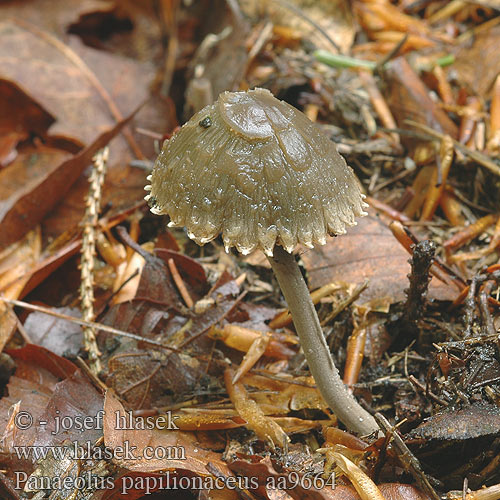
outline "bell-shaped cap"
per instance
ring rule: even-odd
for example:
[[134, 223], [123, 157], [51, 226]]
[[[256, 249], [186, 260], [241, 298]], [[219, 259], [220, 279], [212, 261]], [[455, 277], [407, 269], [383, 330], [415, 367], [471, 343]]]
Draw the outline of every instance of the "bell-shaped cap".
[[223, 92], [215, 103], [206, 107], [195, 115], [169, 140], [165, 142], [150, 177], [151, 185], [145, 187], [150, 193], [146, 197], [154, 214], [169, 214], [172, 226], [185, 226], [190, 237], [199, 244], [207, 243], [221, 234], [226, 250], [233, 246], [244, 255], [258, 248], [271, 256], [275, 244], [281, 245], [290, 253], [298, 243], [309, 247], [325, 243], [327, 235], [344, 234], [346, 226], [355, 225], [355, 216], [363, 215], [364, 204], [359, 184], [352, 170], [338, 153], [334, 144], [322, 131], [301, 112], [287, 103], [277, 99], [266, 89], [256, 89], [245, 92]]

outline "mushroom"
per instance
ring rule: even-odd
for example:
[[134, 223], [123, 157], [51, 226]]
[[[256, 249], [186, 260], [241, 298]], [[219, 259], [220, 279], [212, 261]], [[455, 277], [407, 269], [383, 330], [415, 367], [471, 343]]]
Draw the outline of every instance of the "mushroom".
[[198, 112], [169, 140], [165, 142], [145, 189], [150, 192], [145, 198], [155, 214], [168, 214], [171, 220], [169, 226], [185, 226], [189, 237], [202, 246], [221, 234], [227, 252], [232, 246], [245, 255], [258, 248], [267, 255], [288, 306], [310, 370], [323, 397], [338, 418], [349, 430], [366, 435], [378, 430], [375, 420], [346, 389], [334, 364], [306, 285], [292, 251], [299, 243], [307, 247], [325, 244], [327, 235], [345, 234], [345, 227], [355, 225], [355, 216], [365, 215], [363, 197], [356, 177], [329, 139], [302, 113], [288, 103], [278, 100], [267, 90], [259, 88], [245, 92], [224, 92], [217, 101]]

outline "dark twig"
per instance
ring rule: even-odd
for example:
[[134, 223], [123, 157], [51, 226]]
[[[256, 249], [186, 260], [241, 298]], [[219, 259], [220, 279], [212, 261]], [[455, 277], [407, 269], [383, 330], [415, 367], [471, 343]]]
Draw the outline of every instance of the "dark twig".
[[477, 275], [472, 278], [466, 298], [464, 302], [465, 314], [465, 319], [464, 338], [469, 338], [472, 334], [472, 328], [475, 316], [476, 316], [476, 305], [475, 298], [477, 287], [481, 284], [488, 279], [490, 279], [491, 275], [481, 274], [483, 275]]
[[[455, 148], [460, 151], [474, 161], [480, 164], [498, 176], [500, 176], [500, 166], [497, 164], [487, 156], [478, 151], [471, 150], [470, 148], [453, 139], [453, 143]], [[435, 139], [443, 140], [444, 135], [427, 126], [411, 120], [405, 120], [405, 123], [427, 133]]]
[[413, 245], [412, 246], [412, 256], [410, 260], [411, 268], [411, 272], [408, 276], [410, 285], [406, 291], [407, 299], [403, 308], [402, 314], [390, 326], [390, 330], [392, 330], [393, 340], [398, 346], [403, 347], [413, 340], [417, 338], [419, 330], [418, 323], [422, 317], [425, 310], [427, 292], [430, 279], [430, 269], [433, 263], [436, 246], [431, 240], [425, 240]]
[[280, 4], [285, 8], [291, 11], [301, 19], [305, 21], [315, 28], [332, 46], [338, 53], [342, 53], [339, 46], [321, 26], [307, 15], [303, 10], [291, 3], [285, 0], [276, 0], [276, 2]]
[[437, 494], [424, 473], [417, 458], [413, 455], [394, 428], [381, 413], [375, 413], [375, 419], [382, 430], [390, 440], [392, 437], [392, 445], [397, 453], [397, 457], [404, 469], [408, 470], [412, 475], [422, 490], [428, 494], [433, 500], [440, 500], [439, 494]]
[[489, 280], [482, 286], [479, 292], [479, 307], [487, 335], [495, 335], [496, 332], [491, 313], [489, 307], [488, 302], [488, 298], [495, 285], [495, 281]]
[[163, 344], [160, 342], [114, 328], [107, 325], [90, 321], [85, 321], [78, 318], [63, 314], [48, 308], [13, 299], [8, 299], [0, 296], [0, 301], [27, 309], [39, 312], [83, 326], [94, 328], [96, 331], [101, 330], [115, 335], [129, 338], [175, 352], [179, 353], [183, 351], [176, 348]]
[[425, 308], [428, 286], [431, 278], [429, 272], [434, 259], [436, 247], [435, 243], [430, 240], [425, 240], [416, 244], [413, 248], [413, 254], [410, 260], [411, 268], [411, 273], [409, 276], [410, 286], [407, 292], [407, 298], [404, 309], [404, 317], [406, 321], [414, 325], [422, 316]]
[[408, 39], [409, 35], [407, 32], [401, 39], [387, 55], [378, 62], [377, 63], [374, 72], [378, 72], [391, 60], [397, 56]]
[[471, 336], [472, 324], [474, 319], [475, 313], [475, 300], [474, 300], [476, 289], [477, 283], [477, 279], [478, 278], [474, 277], [471, 282], [466, 298], [464, 302], [465, 310], [465, 321], [464, 338], [467, 338]]

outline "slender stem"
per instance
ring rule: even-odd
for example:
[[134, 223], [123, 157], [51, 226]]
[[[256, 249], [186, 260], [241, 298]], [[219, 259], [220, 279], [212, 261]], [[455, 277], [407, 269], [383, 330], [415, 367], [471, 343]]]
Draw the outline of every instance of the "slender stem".
[[378, 426], [375, 420], [355, 399], [346, 389], [340, 377], [329, 350], [307, 287], [293, 255], [285, 251], [282, 247], [277, 245], [274, 249], [274, 256], [269, 258], [271, 265], [287, 303], [307, 362], [321, 395], [340, 421], [350, 430], [362, 435], [366, 435], [379, 430]]

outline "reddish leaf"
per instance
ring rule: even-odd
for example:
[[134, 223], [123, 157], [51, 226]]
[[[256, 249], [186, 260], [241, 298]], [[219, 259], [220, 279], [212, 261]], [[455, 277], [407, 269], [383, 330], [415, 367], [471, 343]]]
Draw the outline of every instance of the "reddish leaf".
[[[100, 135], [95, 141], [76, 155], [62, 162], [58, 161], [52, 161], [47, 169], [25, 186], [17, 186], [13, 191], [9, 185], [4, 195], [6, 201], [0, 202], [0, 248], [4, 247], [15, 241], [31, 228], [40, 222], [48, 211], [50, 211], [65, 194], [91, 160], [95, 153], [109, 142], [132, 118], [133, 114], [126, 119]], [[12, 165], [0, 173], [0, 185], [17, 175], [13, 168], [16, 165]]]
[[53, 353], [47, 349], [33, 344], [27, 344], [22, 348], [14, 350], [7, 350], [5, 351], [15, 359], [19, 359], [30, 363], [34, 363], [37, 367], [42, 367], [47, 370], [55, 376], [62, 379], [69, 377], [75, 373], [78, 369], [72, 362]]
[[[48, 32], [42, 30], [35, 25], [16, 19], [0, 22], [0, 76], [21, 85], [57, 120], [51, 128], [50, 134], [69, 137], [83, 145], [93, 142], [103, 131], [113, 126], [116, 121], [120, 121], [119, 113], [112, 112], [117, 103], [112, 102], [105, 88], [112, 88], [119, 91], [118, 95], [123, 104], [124, 112], [130, 113], [147, 95], [139, 89], [144, 89], [148, 82], [138, 83], [152, 74], [147, 65], [124, 60], [87, 48], [76, 42], [77, 46], [73, 49]], [[128, 74], [131, 78], [122, 78], [123, 74]], [[97, 71], [93, 71], [89, 66], [96, 66]], [[112, 87], [118, 80], [121, 85]], [[99, 73], [99, 79], [94, 74]], [[132, 85], [129, 89], [126, 84]]]
[[[0, 435], [4, 438], [1, 460], [9, 471], [33, 471], [34, 457], [27, 448], [28, 457], [18, 456], [13, 447], [60, 445], [64, 439], [69, 439], [83, 441], [88, 440], [92, 442], [103, 433], [98, 421], [84, 430], [75, 423], [80, 419], [96, 415], [103, 405], [103, 399], [85, 376], [70, 362], [38, 346], [29, 345], [24, 348], [10, 351], [17, 364], [16, 375], [11, 377], [8, 386], [9, 395], [0, 400]], [[17, 402], [19, 406], [17, 415], [21, 418], [5, 427], [13, 414], [13, 407]], [[68, 429], [57, 433], [58, 425], [66, 416], [66, 424], [70, 424]], [[57, 380], [64, 377], [63, 381]]]
[[[194, 433], [178, 431], [174, 428], [161, 431], [157, 429], [139, 430], [136, 422], [132, 420], [132, 429], [125, 430], [117, 426], [117, 422], [130, 420], [130, 413], [126, 411], [112, 391], [107, 391], [104, 406], [105, 413], [104, 428], [105, 445], [111, 448], [129, 446], [135, 446], [134, 458], [128, 459], [115, 458], [115, 463], [131, 471], [148, 472], [156, 472], [162, 470], [185, 470], [202, 475], [207, 475], [206, 465], [210, 462], [214, 463], [220, 471], [226, 475], [231, 475], [229, 470], [218, 454], [200, 447]], [[165, 458], [160, 459], [154, 458], [149, 460], [144, 458], [149, 451], [154, 449], [166, 452], [170, 450], [170, 454]]]
[[[240, 475], [246, 476], [250, 479], [254, 478], [261, 487], [260, 492], [267, 495], [266, 490], [266, 484], [269, 490], [276, 490], [276, 485], [284, 484], [288, 486], [280, 489], [287, 492], [293, 499], [300, 500], [359, 500], [359, 497], [353, 489], [349, 487], [334, 484], [318, 489], [312, 486], [308, 487], [305, 477], [302, 483], [300, 479], [303, 475], [286, 469], [279, 473], [275, 470], [269, 457], [261, 459], [255, 456], [255, 459], [250, 461], [244, 460], [236, 460], [229, 463], [230, 469]], [[321, 484], [322, 477], [318, 475], [320, 479], [318, 484]], [[308, 477], [313, 479], [314, 475]]]

